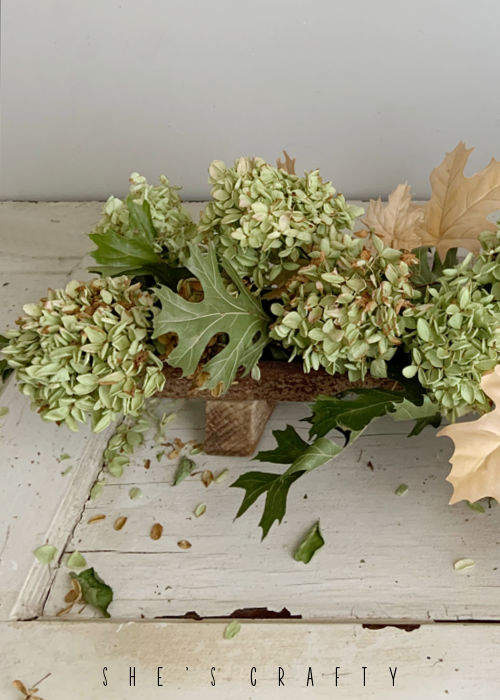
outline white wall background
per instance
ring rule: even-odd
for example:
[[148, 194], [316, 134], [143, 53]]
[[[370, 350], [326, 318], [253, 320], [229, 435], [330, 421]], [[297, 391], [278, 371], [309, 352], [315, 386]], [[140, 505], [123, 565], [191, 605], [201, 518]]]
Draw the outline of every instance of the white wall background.
[[482, 166], [493, 154], [500, 158], [500, 2], [494, 0], [183, 0], [4, 0], [1, 9], [1, 73], [2, 113], [0, 198], [5, 199], [88, 199], [126, 192], [128, 174], [135, 169], [154, 179], [162, 172], [183, 187], [186, 200], [207, 197], [206, 168], [214, 157], [229, 161], [242, 154], [259, 155], [273, 161], [283, 147], [296, 156], [299, 169], [318, 167], [348, 196], [361, 198], [388, 193], [399, 181], [410, 181], [418, 198], [427, 196], [429, 170], [461, 139], [476, 147], [470, 168]]

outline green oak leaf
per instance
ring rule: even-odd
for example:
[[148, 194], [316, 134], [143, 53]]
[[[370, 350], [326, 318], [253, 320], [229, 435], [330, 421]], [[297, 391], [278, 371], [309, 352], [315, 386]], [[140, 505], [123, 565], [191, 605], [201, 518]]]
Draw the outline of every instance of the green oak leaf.
[[430, 269], [428, 253], [430, 249], [429, 246], [422, 246], [414, 249], [412, 252], [418, 259], [418, 265], [412, 266], [411, 279], [412, 284], [418, 287], [423, 287], [431, 285], [435, 283], [437, 278], [436, 274]]
[[441, 423], [442, 417], [438, 410], [437, 405], [432, 402], [428, 396], [425, 396], [422, 406], [417, 406], [406, 399], [396, 405], [395, 410], [391, 413], [391, 417], [396, 421], [415, 420], [415, 424], [408, 436], [418, 435], [427, 425], [437, 428]]
[[152, 276], [159, 282], [175, 288], [179, 280], [188, 276], [188, 272], [184, 267], [170, 268], [155, 250], [153, 244], [156, 234], [151, 217], [149, 204], [146, 200], [142, 205], [128, 198], [126, 199], [129, 212], [129, 219], [131, 230], [124, 235], [110, 229], [102, 233], [89, 233], [89, 238], [97, 245], [97, 249], [90, 253], [99, 265], [88, 269], [92, 272], [98, 273], [104, 276], [114, 276], [127, 275], [131, 277]]
[[126, 197], [126, 202], [129, 214], [129, 227], [144, 237], [148, 241], [152, 243], [157, 235], [152, 219], [149, 201], [145, 200], [141, 204], [129, 197]]
[[316, 551], [322, 547], [325, 542], [320, 530], [319, 521], [317, 521], [301, 541], [294, 554], [294, 559], [297, 561], [301, 561], [306, 564], [310, 562]]
[[458, 248], [450, 248], [447, 252], [445, 257], [442, 262], [441, 259], [437, 251], [435, 251], [432, 270], [434, 274], [439, 276], [442, 275], [443, 270], [456, 267], [458, 262]]
[[434, 428], [437, 428], [441, 425], [442, 417], [440, 413], [436, 413], [431, 416], [427, 416], [416, 419], [415, 424], [408, 436], [410, 437], [415, 436], [421, 433], [424, 428], [429, 425]]
[[261, 451], [253, 458], [259, 461], [284, 464], [290, 464], [304, 452], [308, 448], [308, 443], [302, 439], [291, 425], [287, 425], [284, 430], [275, 430], [272, 433], [278, 445], [273, 450], [265, 451]]
[[349, 399], [319, 395], [312, 406], [313, 415], [306, 420], [312, 424], [309, 435], [320, 437], [324, 436], [332, 429], [339, 428], [356, 432], [366, 427], [374, 418], [382, 416], [395, 410], [395, 404], [404, 400], [404, 393], [381, 389], [355, 389], [352, 393], [356, 393], [356, 398]]
[[259, 300], [250, 294], [227, 259], [222, 260], [222, 266], [240, 293], [236, 297], [228, 292], [220, 273], [213, 243], [204, 256], [197, 246], [191, 245], [187, 267], [203, 286], [204, 298], [199, 302], [189, 302], [166, 287], [160, 287], [157, 294], [162, 306], [154, 322], [154, 337], [169, 333], [177, 333], [178, 343], [168, 356], [168, 364], [182, 369], [184, 377], [192, 375], [197, 368], [208, 342], [218, 333], [226, 333], [229, 338], [228, 344], [202, 367], [209, 375], [206, 386], [210, 389], [222, 384], [224, 390], [228, 388], [234, 379], [239, 367], [244, 367], [246, 376], [256, 365], [268, 340], [269, 319], [263, 310]]
[[94, 568], [90, 568], [77, 574], [74, 572], [70, 572], [70, 577], [78, 581], [81, 588], [83, 600], [90, 605], [102, 613], [105, 617], [110, 618], [108, 608], [113, 599], [113, 592], [110, 586], [105, 583], [94, 570]]
[[264, 510], [258, 526], [262, 528], [262, 540], [266, 537], [271, 527], [276, 520], [281, 523], [286, 511], [286, 505], [288, 492], [292, 484], [303, 474], [320, 466], [334, 457], [343, 449], [339, 445], [323, 437], [320, 437], [295, 458], [290, 467], [282, 474], [278, 474], [250, 471], [241, 476], [230, 486], [245, 489], [245, 495], [236, 517], [240, 517], [262, 494], [266, 493]]

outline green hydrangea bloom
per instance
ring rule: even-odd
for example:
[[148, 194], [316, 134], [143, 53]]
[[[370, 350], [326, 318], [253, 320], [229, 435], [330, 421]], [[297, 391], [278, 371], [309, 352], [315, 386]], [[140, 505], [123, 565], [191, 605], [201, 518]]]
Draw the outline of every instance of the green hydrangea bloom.
[[[144, 176], [134, 172], [129, 177], [130, 187], [128, 198], [140, 204], [147, 200], [150, 206], [151, 217], [157, 236], [154, 245], [156, 252], [162, 255], [170, 264], [175, 265], [184, 259], [187, 249], [187, 243], [196, 236], [196, 227], [189, 213], [184, 209], [178, 191], [181, 188], [170, 185], [168, 180], [164, 175], [160, 176], [160, 185], [154, 186], [149, 184]], [[133, 234], [129, 226], [129, 212], [126, 201], [110, 195], [103, 208], [101, 220], [91, 233], [104, 234], [110, 230], [125, 236]]]
[[420, 303], [404, 312], [407, 329], [404, 340], [406, 349], [411, 353], [412, 363], [403, 371], [407, 377], [416, 376], [429, 395], [439, 406], [443, 414], [453, 420], [472, 411], [487, 412], [491, 409], [490, 401], [480, 388], [481, 375], [498, 365], [500, 354], [500, 288], [497, 281], [500, 276], [500, 266], [496, 259], [500, 251], [500, 234], [486, 233], [482, 238], [483, 249], [473, 265], [471, 254], [457, 267], [444, 270], [436, 285], [427, 288], [425, 297]]
[[385, 247], [379, 238], [372, 236], [367, 248], [365, 240], [345, 234], [342, 239], [333, 241], [329, 257], [320, 256], [317, 260], [302, 268], [286, 284], [282, 303], [273, 303], [271, 310], [278, 318], [271, 330], [271, 337], [282, 342], [285, 348], [294, 348], [291, 357], [302, 356], [305, 372], [322, 367], [331, 374], [347, 372], [351, 381], [363, 379], [368, 372], [375, 377], [387, 377], [387, 363], [395, 353], [405, 329], [402, 310], [411, 305], [417, 295], [409, 280], [412, 265], [417, 261], [413, 255]]
[[144, 405], [145, 399], [163, 388], [162, 362], [155, 353], [151, 337], [154, 316], [157, 310], [152, 293], [142, 290], [140, 284], [133, 284], [125, 277], [95, 279], [89, 282], [72, 281], [63, 289], [49, 290], [46, 298], [23, 307], [25, 315], [17, 321], [19, 328], [5, 332], [9, 342], [2, 350], [10, 366], [15, 369], [22, 391], [31, 398], [32, 405], [46, 421], [66, 423], [73, 431], [91, 415], [93, 431], [104, 430], [119, 414], [137, 416]]
[[307, 262], [311, 251], [320, 250], [328, 254], [332, 243], [338, 239], [342, 230], [352, 228], [356, 217], [363, 213], [363, 209], [347, 204], [343, 196], [337, 193], [330, 182], [324, 182], [316, 170], [299, 177], [272, 166], [262, 159], [241, 157], [230, 169], [221, 161], [214, 161], [209, 168], [209, 179], [212, 186], [212, 200], [200, 217], [199, 232], [203, 241], [215, 240], [218, 254], [229, 258], [241, 276], [251, 278], [259, 290], [269, 286], [283, 273], [290, 274]]

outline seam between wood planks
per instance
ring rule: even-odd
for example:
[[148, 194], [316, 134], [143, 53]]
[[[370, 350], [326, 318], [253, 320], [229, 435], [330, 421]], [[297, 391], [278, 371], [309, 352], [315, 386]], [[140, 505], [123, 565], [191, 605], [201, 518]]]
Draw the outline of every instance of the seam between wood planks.
[[66, 547], [83, 515], [92, 485], [102, 470], [102, 454], [110, 437], [116, 429], [117, 424], [102, 433], [89, 435], [89, 440], [68, 488], [62, 500], [46, 533], [45, 541], [55, 546], [59, 554], [55, 567], [35, 561], [29, 571], [9, 616], [13, 620], [28, 620], [38, 617], [43, 614], [43, 610], [53, 582], [62, 562]]

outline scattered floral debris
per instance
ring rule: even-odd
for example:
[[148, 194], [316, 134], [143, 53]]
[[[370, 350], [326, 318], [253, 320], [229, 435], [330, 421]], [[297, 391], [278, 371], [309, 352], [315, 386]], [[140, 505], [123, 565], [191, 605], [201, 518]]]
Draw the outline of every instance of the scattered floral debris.
[[319, 520], [317, 521], [304, 537], [297, 548], [294, 554], [294, 559], [297, 561], [301, 561], [306, 564], [308, 564], [318, 549], [324, 546], [325, 542], [320, 530]]
[[201, 480], [205, 486], [206, 487], [208, 487], [214, 480], [214, 475], [212, 471], [210, 470], [204, 470], [201, 476]]
[[190, 549], [192, 546], [190, 542], [187, 540], [183, 539], [177, 542], [178, 547], [184, 550]]
[[129, 491], [129, 497], [131, 500], [135, 500], [139, 499], [143, 497], [143, 494], [142, 490], [138, 487], [132, 487]]
[[189, 454], [193, 456], [200, 453], [203, 451], [203, 444], [201, 443], [195, 443], [192, 447]]
[[66, 476], [73, 470], [73, 465], [69, 465], [65, 470], [61, 472], [61, 476], [65, 477]]
[[91, 524], [105, 519], [107, 515], [103, 514], [98, 514], [94, 516], [93, 516], [87, 520], [88, 524]]
[[57, 550], [56, 547], [50, 544], [45, 544], [38, 547], [34, 550], [34, 554], [40, 563], [45, 564], [49, 564], [53, 560]]
[[463, 570], [471, 568], [476, 565], [475, 564], [474, 560], [469, 558], [463, 558], [456, 561], [455, 561], [453, 565], [455, 570]]
[[104, 464], [107, 470], [112, 476], [117, 477], [122, 476], [124, 468], [129, 465], [131, 457], [135, 448], [144, 443], [144, 434], [151, 428], [152, 422], [148, 413], [144, 410], [140, 417], [136, 419], [128, 417], [120, 424], [108, 442], [103, 454]]
[[8, 414], [9, 412], [9, 407], [5, 406], [1, 406], [3, 407], [0, 407], [0, 417], [2, 417]]
[[144, 468], [147, 470], [149, 470], [151, 465], [151, 459], [146, 459], [144, 462]]
[[82, 597], [85, 602], [102, 613], [105, 617], [110, 618], [108, 608], [113, 599], [113, 592], [110, 586], [104, 582], [92, 567], [78, 574], [71, 572], [70, 575], [73, 580], [77, 580], [81, 588]]
[[90, 491], [90, 496], [91, 500], [96, 500], [102, 493], [104, 489], [105, 482], [103, 481], [96, 481], [92, 487]]
[[395, 495], [400, 496], [402, 496], [406, 494], [408, 490], [408, 485], [406, 484], [400, 484], [395, 490]]
[[43, 700], [43, 698], [35, 695], [39, 690], [38, 686], [52, 674], [48, 673], [41, 679], [34, 684], [33, 683], [33, 687], [26, 688], [25, 684], [19, 680], [15, 680], [11, 682], [14, 688], [24, 695], [25, 700]]
[[81, 553], [76, 549], [69, 557], [67, 561], [67, 567], [73, 569], [84, 568], [87, 564], [86, 560]]
[[165, 427], [176, 419], [177, 415], [175, 412], [169, 414], [165, 412], [162, 415], [158, 423], [158, 427], [155, 436], [155, 443], [158, 444], [164, 436], [164, 431]]
[[150, 535], [151, 539], [155, 540], [159, 540], [161, 538], [163, 531], [163, 526], [159, 523], [155, 523], [151, 528]]
[[176, 473], [174, 479], [174, 486], [180, 483], [191, 474], [195, 466], [195, 462], [184, 455], [180, 459]]
[[229, 640], [235, 637], [241, 630], [241, 624], [237, 621], [232, 621], [225, 627], [223, 635], [224, 639]]
[[119, 516], [115, 521], [113, 525], [114, 530], [118, 531], [122, 530], [126, 523], [128, 518], [125, 516]]
[[220, 483], [226, 480], [229, 474], [229, 470], [225, 469], [219, 473], [214, 479], [214, 483]]
[[163, 450], [156, 453], [156, 458], [158, 462], [159, 462], [164, 455], [165, 454], [165, 450]]
[[202, 516], [206, 511], [206, 505], [202, 503], [201, 503], [199, 504], [198, 504], [194, 511], [194, 515], [198, 518]]

